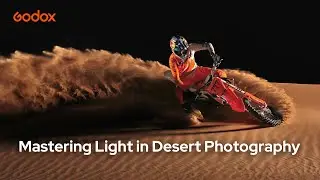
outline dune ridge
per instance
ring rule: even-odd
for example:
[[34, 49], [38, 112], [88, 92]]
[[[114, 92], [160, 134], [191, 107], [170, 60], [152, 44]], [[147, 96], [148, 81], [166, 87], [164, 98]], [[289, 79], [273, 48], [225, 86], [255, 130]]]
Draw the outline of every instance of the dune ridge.
[[[164, 115], [177, 117], [177, 114], [183, 115], [182, 111], [175, 98], [174, 90], [174, 86], [163, 78], [163, 72], [169, 69], [168, 67], [156, 61], [145, 61], [139, 58], [135, 58], [127, 54], [114, 53], [104, 50], [100, 50], [90, 49], [83, 51], [71, 48], [66, 48], [55, 46], [51, 52], [45, 50], [42, 55], [30, 54], [18, 51], [14, 52], [10, 57], [1, 57], [0, 62], [0, 114], [11, 113], [36, 112], [46, 111], [51, 108], [67, 103], [80, 103], [87, 100], [98, 99], [107, 99], [116, 98], [116, 104], [108, 105], [107, 109], [114, 111], [123, 111], [129, 107], [134, 107], [137, 109], [147, 109], [156, 115], [162, 116]], [[249, 72], [238, 70], [225, 69], [228, 75], [235, 79], [240, 88], [242, 88], [264, 99], [283, 113], [286, 121], [292, 118], [295, 113], [294, 103], [284, 90]]]

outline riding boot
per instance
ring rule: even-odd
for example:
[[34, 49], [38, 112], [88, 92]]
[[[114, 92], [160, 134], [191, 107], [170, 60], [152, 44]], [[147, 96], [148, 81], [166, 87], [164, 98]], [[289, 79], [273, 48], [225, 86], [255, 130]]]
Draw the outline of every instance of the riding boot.
[[195, 116], [198, 120], [203, 121], [204, 119], [203, 115], [202, 115], [201, 111], [193, 107], [191, 103], [190, 102], [186, 102], [182, 104], [182, 106], [185, 112], [186, 113], [190, 116]]

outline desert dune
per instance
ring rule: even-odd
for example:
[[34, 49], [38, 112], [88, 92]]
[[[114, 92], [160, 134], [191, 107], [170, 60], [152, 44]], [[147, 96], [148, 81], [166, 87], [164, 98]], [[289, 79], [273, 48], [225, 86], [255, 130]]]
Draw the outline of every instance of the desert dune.
[[[244, 71], [226, 69], [228, 75], [235, 78], [239, 86], [266, 100], [284, 114], [285, 122], [276, 128], [263, 126], [246, 114], [233, 113], [227, 108], [210, 105], [202, 106], [206, 121], [199, 124], [186, 119], [176, 101], [172, 85], [162, 78], [162, 73], [169, 68], [157, 62], [140, 60], [129, 55], [114, 54], [106, 51], [90, 50], [83, 52], [78, 50], [55, 47], [53, 52], [44, 52], [44, 55], [36, 55], [18, 52], [0, 60], [0, 127], [0, 148], [0, 179], [149, 179], [318, 179], [320, 172], [320, 143], [317, 139], [320, 134], [319, 95], [320, 85], [291, 84], [270, 82]], [[138, 140], [149, 144], [156, 140], [165, 143], [193, 143], [197, 141], [216, 141], [230, 143], [237, 141], [241, 143], [281, 143], [285, 140], [289, 143], [300, 143], [299, 151], [294, 155], [287, 152], [275, 154], [263, 152], [251, 156], [248, 152], [120, 152], [114, 156], [104, 153], [94, 153], [86, 156], [81, 153], [64, 152], [40, 153], [18, 152], [18, 140], [38, 142], [65, 142], [70, 141], [86, 143], [96, 141], [134, 141]], [[159, 128], [158, 124], [171, 126], [166, 129]]]

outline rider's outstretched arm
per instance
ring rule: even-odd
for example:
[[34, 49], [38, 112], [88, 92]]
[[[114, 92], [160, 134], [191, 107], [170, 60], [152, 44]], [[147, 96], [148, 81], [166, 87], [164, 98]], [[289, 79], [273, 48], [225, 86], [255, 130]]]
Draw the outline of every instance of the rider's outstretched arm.
[[201, 51], [203, 50], [207, 50], [211, 53], [209, 54], [214, 54], [215, 52], [213, 47], [211, 43], [206, 42], [204, 43], [191, 43], [189, 46], [189, 50], [195, 52]]
[[204, 43], [191, 43], [189, 46], [189, 51], [193, 54], [198, 51], [207, 50], [209, 51], [210, 55], [213, 59], [214, 60], [214, 64], [219, 63], [220, 63], [222, 59], [221, 59], [219, 55], [216, 54], [213, 46], [211, 43], [206, 42]]

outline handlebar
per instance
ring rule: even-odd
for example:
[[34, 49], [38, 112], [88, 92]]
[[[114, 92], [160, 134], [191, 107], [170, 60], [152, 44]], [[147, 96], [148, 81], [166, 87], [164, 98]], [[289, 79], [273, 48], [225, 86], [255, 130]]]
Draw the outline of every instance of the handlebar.
[[214, 62], [213, 61], [213, 66], [218, 67], [223, 59], [222, 59], [217, 55], [213, 46], [211, 43], [208, 43], [209, 48], [211, 52], [210, 51], [210, 56], [211, 56]]
[[218, 56], [213, 52], [211, 55], [212, 59], [213, 59], [212, 74], [213, 75], [215, 71], [219, 66], [221, 63], [223, 59]]
[[223, 59], [219, 57], [216, 57], [218, 56], [214, 53], [212, 54], [211, 55], [211, 56], [213, 60], [213, 66], [218, 67], [219, 67], [219, 66], [221, 63]]

